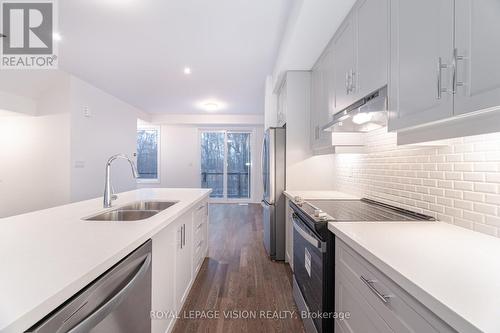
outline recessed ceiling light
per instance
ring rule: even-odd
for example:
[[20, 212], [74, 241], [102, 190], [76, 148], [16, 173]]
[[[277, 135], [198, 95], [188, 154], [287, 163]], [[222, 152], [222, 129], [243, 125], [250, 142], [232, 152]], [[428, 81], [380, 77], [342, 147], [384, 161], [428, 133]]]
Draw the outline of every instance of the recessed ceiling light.
[[190, 67], [185, 67], [183, 71], [185, 73], [183, 74], [190, 75], [191, 73], [192, 72]]
[[53, 34], [53, 40], [56, 41], [60, 41], [62, 40], [62, 36], [59, 34], [61, 33], [55, 32]]

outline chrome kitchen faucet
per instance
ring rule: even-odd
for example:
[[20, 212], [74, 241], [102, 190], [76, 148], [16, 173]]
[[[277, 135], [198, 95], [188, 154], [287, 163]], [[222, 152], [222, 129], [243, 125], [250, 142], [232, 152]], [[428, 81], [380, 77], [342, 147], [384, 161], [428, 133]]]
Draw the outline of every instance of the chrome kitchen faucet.
[[106, 165], [105, 187], [104, 192], [104, 198], [103, 205], [105, 209], [111, 207], [112, 201], [117, 199], [117, 196], [113, 193], [111, 184], [110, 175], [110, 171], [112, 162], [117, 159], [123, 159], [127, 160], [130, 164], [132, 169], [132, 174], [135, 179], [139, 177], [136, 167], [134, 163], [127, 155], [123, 154], [118, 154], [110, 157], [107, 162]]

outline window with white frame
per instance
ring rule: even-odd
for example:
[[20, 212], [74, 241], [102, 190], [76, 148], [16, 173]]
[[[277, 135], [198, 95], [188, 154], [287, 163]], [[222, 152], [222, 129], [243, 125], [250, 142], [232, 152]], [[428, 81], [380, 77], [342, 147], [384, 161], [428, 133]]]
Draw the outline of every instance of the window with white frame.
[[139, 175], [138, 182], [159, 182], [160, 144], [160, 128], [155, 126], [139, 126], [137, 130], [137, 168]]

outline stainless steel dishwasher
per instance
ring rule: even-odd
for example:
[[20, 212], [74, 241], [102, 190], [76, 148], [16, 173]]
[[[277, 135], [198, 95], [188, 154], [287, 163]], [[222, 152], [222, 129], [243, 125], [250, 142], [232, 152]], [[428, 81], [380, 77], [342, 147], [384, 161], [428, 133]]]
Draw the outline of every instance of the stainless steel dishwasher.
[[152, 244], [149, 240], [113, 267], [99, 277], [93, 282], [26, 332], [49, 333], [151, 333], [151, 322], [150, 318], [151, 304], [151, 286]]

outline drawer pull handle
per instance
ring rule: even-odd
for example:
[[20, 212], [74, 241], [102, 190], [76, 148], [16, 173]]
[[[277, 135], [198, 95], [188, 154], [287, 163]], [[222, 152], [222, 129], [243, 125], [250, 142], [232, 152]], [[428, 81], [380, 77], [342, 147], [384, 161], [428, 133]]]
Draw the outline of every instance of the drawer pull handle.
[[376, 281], [367, 279], [363, 276], [360, 276], [360, 278], [364, 283], [384, 304], [388, 304], [390, 299], [390, 296], [381, 294], [375, 287], [374, 284]]
[[197, 209], [197, 211], [199, 211], [205, 207], [205, 205], [201, 205], [203, 206], [199, 206]]

